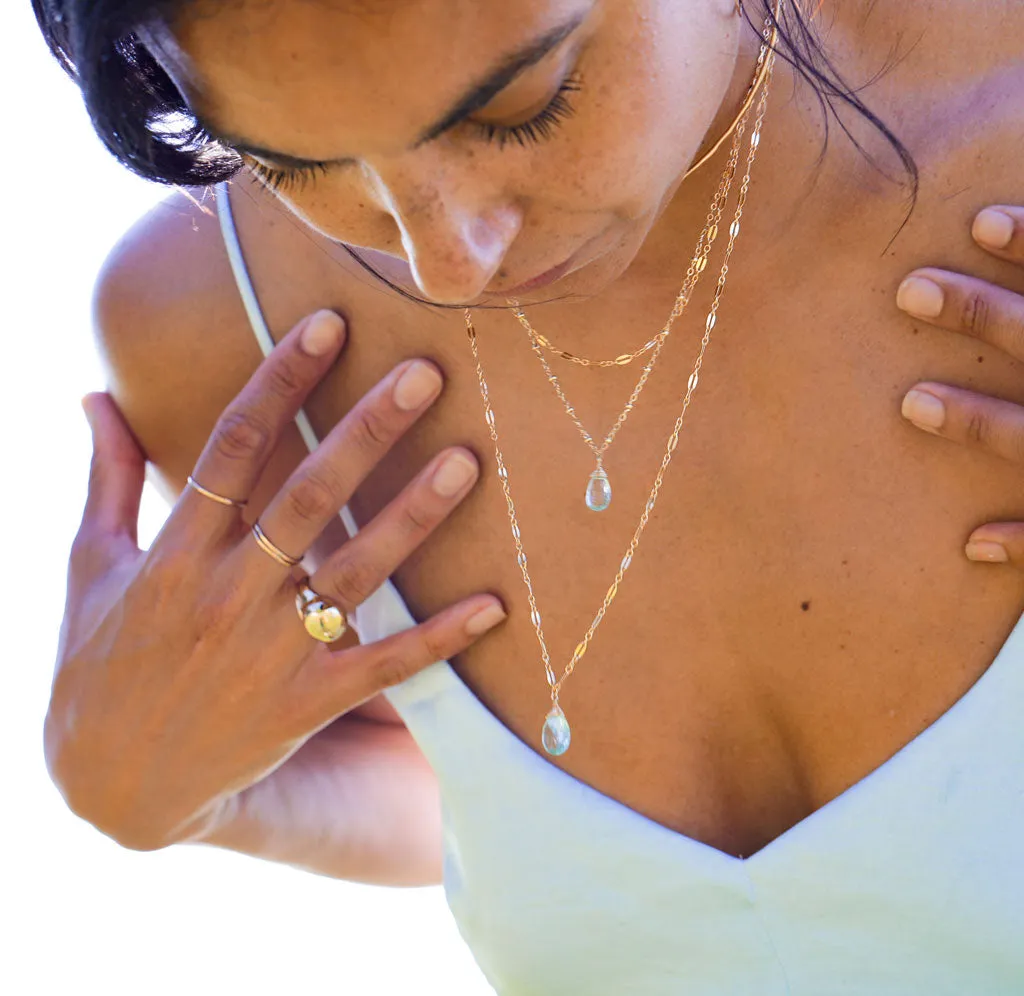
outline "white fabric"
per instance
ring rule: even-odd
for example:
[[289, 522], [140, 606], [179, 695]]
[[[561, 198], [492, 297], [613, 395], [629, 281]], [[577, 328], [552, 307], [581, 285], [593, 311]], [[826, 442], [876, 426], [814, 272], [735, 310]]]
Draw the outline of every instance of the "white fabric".
[[[738, 859], [661, 826], [568, 775], [525, 745], [488, 711], [445, 660], [385, 692], [438, 776], [443, 808], [445, 893], [460, 930], [486, 976], [501, 996], [727, 996], [846, 996], [1022, 996], [1024, 980], [1024, 624], [1021, 620], [986, 673], [947, 713], [874, 772], [747, 860]], [[360, 636], [370, 642], [415, 624], [390, 580], [360, 608]], [[237, 248], [233, 256], [236, 276], [245, 269]], [[227, 197], [221, 197], [221, 216], [227, 226]]]

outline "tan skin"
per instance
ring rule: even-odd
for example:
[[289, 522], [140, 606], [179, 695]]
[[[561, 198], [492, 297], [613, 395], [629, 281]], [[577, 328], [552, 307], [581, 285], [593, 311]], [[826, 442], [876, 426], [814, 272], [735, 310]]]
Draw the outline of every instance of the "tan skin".
[[[496, 592], [511, 612], [508, 622], [452, 659], [455, 669], [488, 710], [542, 758], [660, 824], [733, 855], [750, 856], [873, 771], [956, 703], [991, 663], [1024, 606], [1022, 575], [969, 562], [963, 544], [980, 523], [1019, 516], [1022, 345], [1010, 333], [1024, 313], [1024, 210], [1006, 207], [1018, 226], [1008, 249], [986, 254], [969, 236], [978, 209], [1020, 200], [1021, 60], [1011, 39], [1024, 35], [1024, 9], [1008, 4], [979, 18], [975, 4], [825, 4], [829, 51], [850, 81], [869, 79], [901, 30], [917, 46], [863, 97], [914, 151], [924, 179], [918, 209], [893, 244], [906, 205], [837, 133], [815, 186], [807, 182], [820, 146], [820, 120], [805, 87], [791, 100], [790, 72], [780, 64], [718, 328], [659, 505], [614, 605], [560, 699], [573, 727], [572, 749], [557, 759], [542, 753], [538, 733], [549, 705], [459, 310], [434, 311], [405, 302], [361, 272], [324, 233], [373, 250], [368, 257], [423, 296], [451, 302], [514, 286], [594, 237], [603, 257], [522, 301], [581, 295], [527, 309], [536, 326], [567, 349], [602, 357], [633, 348], [663, 324], [723, 163], [721, 154], [677, 189], [678, 176], [716, 126], [729, 124], [754, 63], [727, 3], [686, 3], [690, 36], [657, 4], [597, 4], [568, 49], [601, 54], [561, 137], [509, 162], [457, 142], [405, 153], [404, 142], [475, 75], [469, 64], [436, 55], [452, 22], [467, 34], [458, 50], [493, 55], [575, 8], [571, 3], [520, 4], [515, 26], [496, 13], [440, 18], [446, 2], [396, 7], [387, 40], [373, 18], [348, 18], [341, 5], [293, 4], [302, 15], [277, 18], [271, 3], [239, 33], [242, 4], [176, 26], [178, 71], [187, 52], [197, 103], [222, 129], [301, 156], [360, 156], [361, 179], [333, 172], [275, 196], [242, 178], [231, 194], [247, 259], [271, 328], [282, 332], [318, 306], [344, 314], [350, 332], [342, 355], [306, 406], [320, 438], [399, 361], [426, 356], [444, 372], [445, 392], [362, 484], [349, 504], [365, 524], [443, 447], [464, 446], [482, 461], [482, 478], [452, 515], [397, 570], [393, 579], [418, 620], [475, 592]], [[504, 310], [475, 310], [495, 410], [552, 658], [560, 668], [593, 615], [633, 530], [674, 418], [713, 284], [705, 279], [607, 462], [616, 498], [598, 520], [581, 502], [592, 459], [551, 391], [516, 321]], [[261, 359], [231, 282], [215, 219], [176, 196], [142, 222], [113, 256], [99, 290], [99, 324], [117, 402], [169, 492], [180, 492], [218, 417]], [[590, 428], [608, 425], [632, 386], [637, 368], [608, 372], [565, 370], [563, 384]], [[927, 437], [900, 417], [901, 398], [923, 375], [948, 405], [944, 435], [978, 444], [960, 449]], [[946, 309], [932, 321], [901, 316], [894, 302], [902, 278], [924, 266], [947, 287]], [[257, 515], [306, 452], [289, 428], [251, 499]], [[649, 114], [659, 140], [614, 122], [589, 145], [587, 99], [605, 103], [604, 114]], [[548, 68], [484, 120], [531, 110], [559, 75]], [[655, 67], [627, 89], [601, 84], [602, 59], [638, 59]], [[379, 697], [329, 728], [365, 731], [365, 718], [399, 722]], [[963, 303], [981, 288], [991, 321], [966, 330]], [[353, 57], [339, 60], [310, 40], [339, 33], [342, 19]], [[1018, 557], [1019, 526], [983, 529]], [[344, 540], [334, 524], [312, 552], [319, 564]], [[608, 40], [664, 17], [635, 48]], [[348, 755], [364, 760], [415, 748], [406, 740]], [[523, 185], [543, 163], [558, 185]], [[417, 58], [381, 57], [415, 38]], [[850, 124], [891, 165], [866, 124]], [[681, 69], [680, 46], [707, 65]]]

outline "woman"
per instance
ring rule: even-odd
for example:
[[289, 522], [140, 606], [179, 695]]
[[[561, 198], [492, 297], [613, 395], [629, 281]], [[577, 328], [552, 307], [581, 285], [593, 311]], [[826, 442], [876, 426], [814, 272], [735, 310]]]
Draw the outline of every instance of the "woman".
[[[97, 446], [92, 487], [71, 565], [62, 647], [45, 734], [49, 768], [72, 808], [129, 848], [200, 840], [346, 878], [412, 884], [443, 879], [459, 928], [499, 993], [1020, 992], [1024, 869], [1012, 856], [1024, 813], [1024, 743], [1016, 716], [1024, 684], [1021, 576], [977, 561], [1021, 562], [1024, 532], [1011, 520], [1020, 507], [1023, 211], [1019, 208], [1023, 8], [828, 2], [808, 12], [759, 0], [549, 0], [516, 4], [114, 3], [36, 0], [37, 14], [58, 55], [74, 69], [101, 137], [143, 176], [196, 186], [236, 176], [216, 200], [172, 198], [124, 239], [99, 280], [97, 323], [116, 398], [87, 398]], [[137, 552], [132, 527], [146, 458], [177, 504], [151, 551]], [[263, 323], [289, 332], [259, 369], [252, 333]], [[834, 137], [820, 163], [827, 96], [854, 142]], [[314, 453], [289, 423], [308, 394]], [[359, 626], [361, 646], [333, 637], [342, 611]], [[583, 357], [625, 361], [581, 370], [544, 344]], [[687, 307], [670, 335], [658, 335], [678, 294]], [[650, 361], [657, 361], [632, 411], [622, 407]], [[749, 195], [740, 223], [724, 187]], [[910, 425], [972, 446], [952, 449]], [[627, 417], [607, 447], [605, 427]]]

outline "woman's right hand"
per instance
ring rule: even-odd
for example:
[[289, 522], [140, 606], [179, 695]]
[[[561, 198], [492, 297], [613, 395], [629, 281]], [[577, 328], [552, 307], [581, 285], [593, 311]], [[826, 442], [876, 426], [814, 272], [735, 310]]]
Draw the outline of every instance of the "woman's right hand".
[[[151, 850], [191, 837], [213, 821], [231, 798], [281, 765], [313, 734], [375, 694], [440, 659], [457, 654], [506, 616], [494, 595], [473, 595], [420, 624], [375, 643], [334, 649], [309, 637], [296, 612], [293, 572], [259, 549], [238, 508], [220, 504], [186, 487], [149, 551], [138, 550], [136, 527], [146, 461], [108, 394], [85, 399], [95, 442], [87, 503], [70, 558], [67, 600], [44, 737], [47, 765], [72, 810], [127, 847]], [[276, 546], [296, 557], [305, 552], [391, 446], [435, 400], [443, 383], [434, 365], [415, 359], [402, 363], [361, 399], [297, 468], [260, 516], [260, 526]], [[344, 335], [343, 322], [332, 312], [320, 312], [301, 323], [281, 341], [222, 415], [195, 467], [194, 480], [216, 494], [246, 500], [287, 424], [337, 357]], [[470, 452], [454, 447], [438, 455], [375, 519], [324, 561], [308, 583], [349, 613], [378, 587], [468, 493], [479, 472]]]

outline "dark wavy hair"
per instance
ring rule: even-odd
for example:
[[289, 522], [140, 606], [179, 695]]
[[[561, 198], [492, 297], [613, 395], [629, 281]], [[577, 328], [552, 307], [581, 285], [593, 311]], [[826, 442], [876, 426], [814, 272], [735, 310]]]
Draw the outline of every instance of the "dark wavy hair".
[[[139, 37], [142, 25], [169, 20], [178, 8], [197, 0], [32, 0], [33, 10], [50, 50], [79, 87], [98, 136], [117, 159], [145, 179], [173, 185], [202, 186], [228, 180], [244, 167], [241, 155], [212, 139], [195, 117], [184, 97]], [[910, 185], [910, 204], [904, 225], [916, 203], [920, 177], [912, 155], [886, 124], [863, 103], [858, 93], [896, 64], [897, 39], [884, 67], [869, 81], [856, 89], [846, 83], [825, 52], [812, 23], [795, 1], [784, 5], [782, 16], [776, 22], [773, 0], [744, 0], [742, 9], [745, 23], [760, 37], [765, 17], [778, 26], [777, 56], [788, 62], [816, 93], [824, 121], [824, 138], [818, 164], [823, 160], [828, 144], [830, 114], [875, 169], [888, 176], [853, 136], [837, 110], [837, 102], [853, 109], [877, 129], [899, 157]], [[379, 278], [383, 278], [346, 245], [357, 262]], [[414, 300], [421, 300], [392, 284], [393, 289]]]

